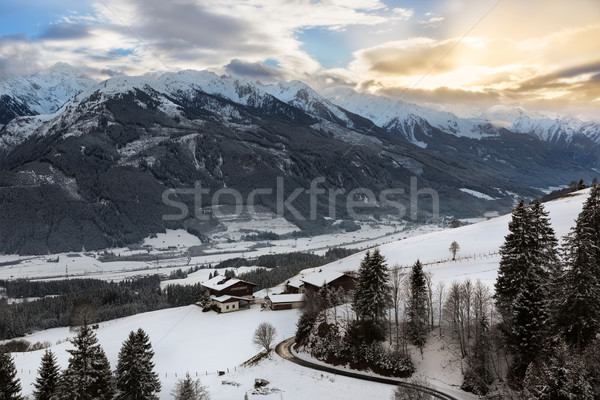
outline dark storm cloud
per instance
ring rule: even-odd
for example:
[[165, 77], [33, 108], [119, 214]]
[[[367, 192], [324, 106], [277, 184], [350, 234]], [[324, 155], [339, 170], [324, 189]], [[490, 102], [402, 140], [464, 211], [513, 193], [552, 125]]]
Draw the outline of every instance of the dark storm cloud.
[[233, 59], [230, 63], [225, 66], [225, 71], [230, 74], [246, 78], [251, 80], [274, 81], [281, 80], [283, 76], [281, 71], [276, 68], [268, 66], [260, 62], [247, 62], [237, 59]]
[[82, 24], [74, 23], [63, 23], [50, 26], [45, 32], [40, 35], [40, 39], [59, 40], [73, 40], [85, 38], [90, 36], [89, 30], [91, 26]]

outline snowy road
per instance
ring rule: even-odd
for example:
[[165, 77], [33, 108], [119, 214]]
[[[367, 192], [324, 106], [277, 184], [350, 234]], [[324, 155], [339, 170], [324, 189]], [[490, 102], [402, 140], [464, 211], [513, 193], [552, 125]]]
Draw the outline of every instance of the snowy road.
[[406, 382], [397, 379], [378, 376], [366, 375], [359, 372], [354, 372], [314, 363], [296, 357], [291, 350], [291, 346], [295, 343], [293, 337], [280, 342], [276, 347], [275, 350], [278, 355], [284, 359], [305, 367], [355, 378], [369, 381], [397, 386], [402, 386], [415, 389], [421, 392], [427, 393], [435, 398], [445, 400], [459, 400], [458, 398], [429, 387], [422, 386]]

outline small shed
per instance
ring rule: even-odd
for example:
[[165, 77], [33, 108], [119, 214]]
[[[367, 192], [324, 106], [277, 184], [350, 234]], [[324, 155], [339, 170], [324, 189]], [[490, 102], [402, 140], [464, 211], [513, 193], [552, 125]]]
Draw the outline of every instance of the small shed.
[[219, 313], [225, 313], [237, 311], [241, 309], [247, 309], [249, 306], [249, 300], [246, 298], [227, 295], [217, 296], [212, 295], [211, 298], [211, 302], [217, 309]]
[[304, 285], [300, 278], [293, 278], [286, 283], [285, 288], [285, 292], [289, 294], [300, 294], [304, 293]]
[[275, 311], [279, 310], [283, 310], [301, 308], [305, 303], [305, 299], [304, 294], [273, 294], [269, 295], [265, 298], [268, 307]]

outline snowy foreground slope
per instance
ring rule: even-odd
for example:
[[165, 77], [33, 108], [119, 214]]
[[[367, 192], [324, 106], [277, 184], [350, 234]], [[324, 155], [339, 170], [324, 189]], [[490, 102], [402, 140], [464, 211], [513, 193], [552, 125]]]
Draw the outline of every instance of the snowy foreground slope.
[[[97, 334], [113, 369], [116, 367], [120, 346], [131, 330], [142, 328], [149, 334], [155, 353], [155, 371], [159, 373], [163, 388], [159, 395], [160, 399], [171, 399], [170, 394], [177, 380], [188, 372], [195, 377], [197, 373], [204, 385], [208, 386], [212, 400], [242, 399], [247, 391], [251, 398], [301, 400], [310, 398], [317, 399], [343, 399], [390, 398], [393, 387], [323, 373], [298, 366], [275, 355], [255, 367], [243, 368], [238, 366], [258, 352], [251, 344], [252, 334], [260, 322], [268, 321], [278, 329], [277, 342], [293, 335], [299, 310], [276, 311], [260, 311], [260, 307], [229, 314], [203, 313], [197, 305], [141, 314], [100, 324]], [[66, 350], [72, 347], [69, 342], [61, 342], [74, 335], [66, 328], [57, 328], [36, 333], [25, 339], [32, 341], [49, 341], [63, 370], [67, 365], [69, 356]], [[13, 354], [25, 396], [33, 392], [33, 383], [44, 351]], [[264, 378], [271, 382], [270, 387], [282, 390], [268, 396], [250, 396], [256, 378]], [[236, 382], [241, 386], [223, 385], [222, 381]], [[218, 376], [217, 370], [226, 371], [226, 375]]]
[[[496, 279], [498, 265], [500, 258], [498, 251], [508, 231], [508, 224], [511, 218], [510, 214], [468, 226], [411, 237], [404, 240], [385, 244], [380, 247], [381, 252], [386, 258], [390, 267], [396, 265], [409, 267], [418, 259], [425, 264], [425, 271], [432, 273], [434, 282], [444, 282], [461, 281], [469, 278], [473, 280], [481, 279], [492, 288]], [[558, 200], [550, 202], [544, 204], [559, 240], [569, 232], [583, 205], [589, 194], [589, 189], [585, 189]], [[324, 271], [330, 270], [339, 272], [357, 270], [365, 252], [361, 252], [319, 268]], [[455, 261], [451, 261], [451, 255], [448, 249], [452, 241], [458, 242], [460, 248]], [[312, 269], [303, 272], [309, 273]]]

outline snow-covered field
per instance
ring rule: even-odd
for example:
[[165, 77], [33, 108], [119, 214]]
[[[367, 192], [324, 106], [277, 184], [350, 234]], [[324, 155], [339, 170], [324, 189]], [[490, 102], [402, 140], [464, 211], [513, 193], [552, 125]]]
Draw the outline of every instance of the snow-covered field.
[[[168, 399], [176, 381], [188, 372], [194, 377], [198, 375], [203, 385], [208, 385], [212, 400], [242, 399], [245, 393], [252, 390], [255, 378], [263, 378], [272, 382], [269, 386], [283, 391], [267, 396], [249, 396], [253, 398], [300, 400], [309, 398], [320, 399], [341, 399], [390, 398], [392, 390], [390, 386], [365, 382], [310, 370], [281, 359], [276, 355], [254, 367], [243, 368], [239, 365], [249, 359], [259, 351], [251, 343], [253, 331], [261, 322], [266, 321], [274, 325], [278, 331], [277, 342], [294, 335], [298, 310], [275, 311], [260, 311], [260, 307], [254, 306], [249, 310], [226, 314], [203, 313], [197, 305], [141, 314], [100, 324], [97, 334], [113, 369], [116, 365], [120, 346], [131, 330], [144, 329], [150, 336], [155, 354], [155, 371], [159, 373], [163, 388], [159, 398]], [[66, 328], [57, 328], [32, 334], [25, 339], [32, 342], [49, 340], [62, 368], [66, 367], [69, 355], [66, 351], [72, 345], [64, 340], [74, 335]], [[13, 354], [25, 395], [31, 394], [33, 388], [31, 384], [35, 379], [43, 351]], [[222, 381], [236, 382], [241, 386], [223, 385]], [[226, 371], [225, 375], [219, 377], [216, 371]]]

